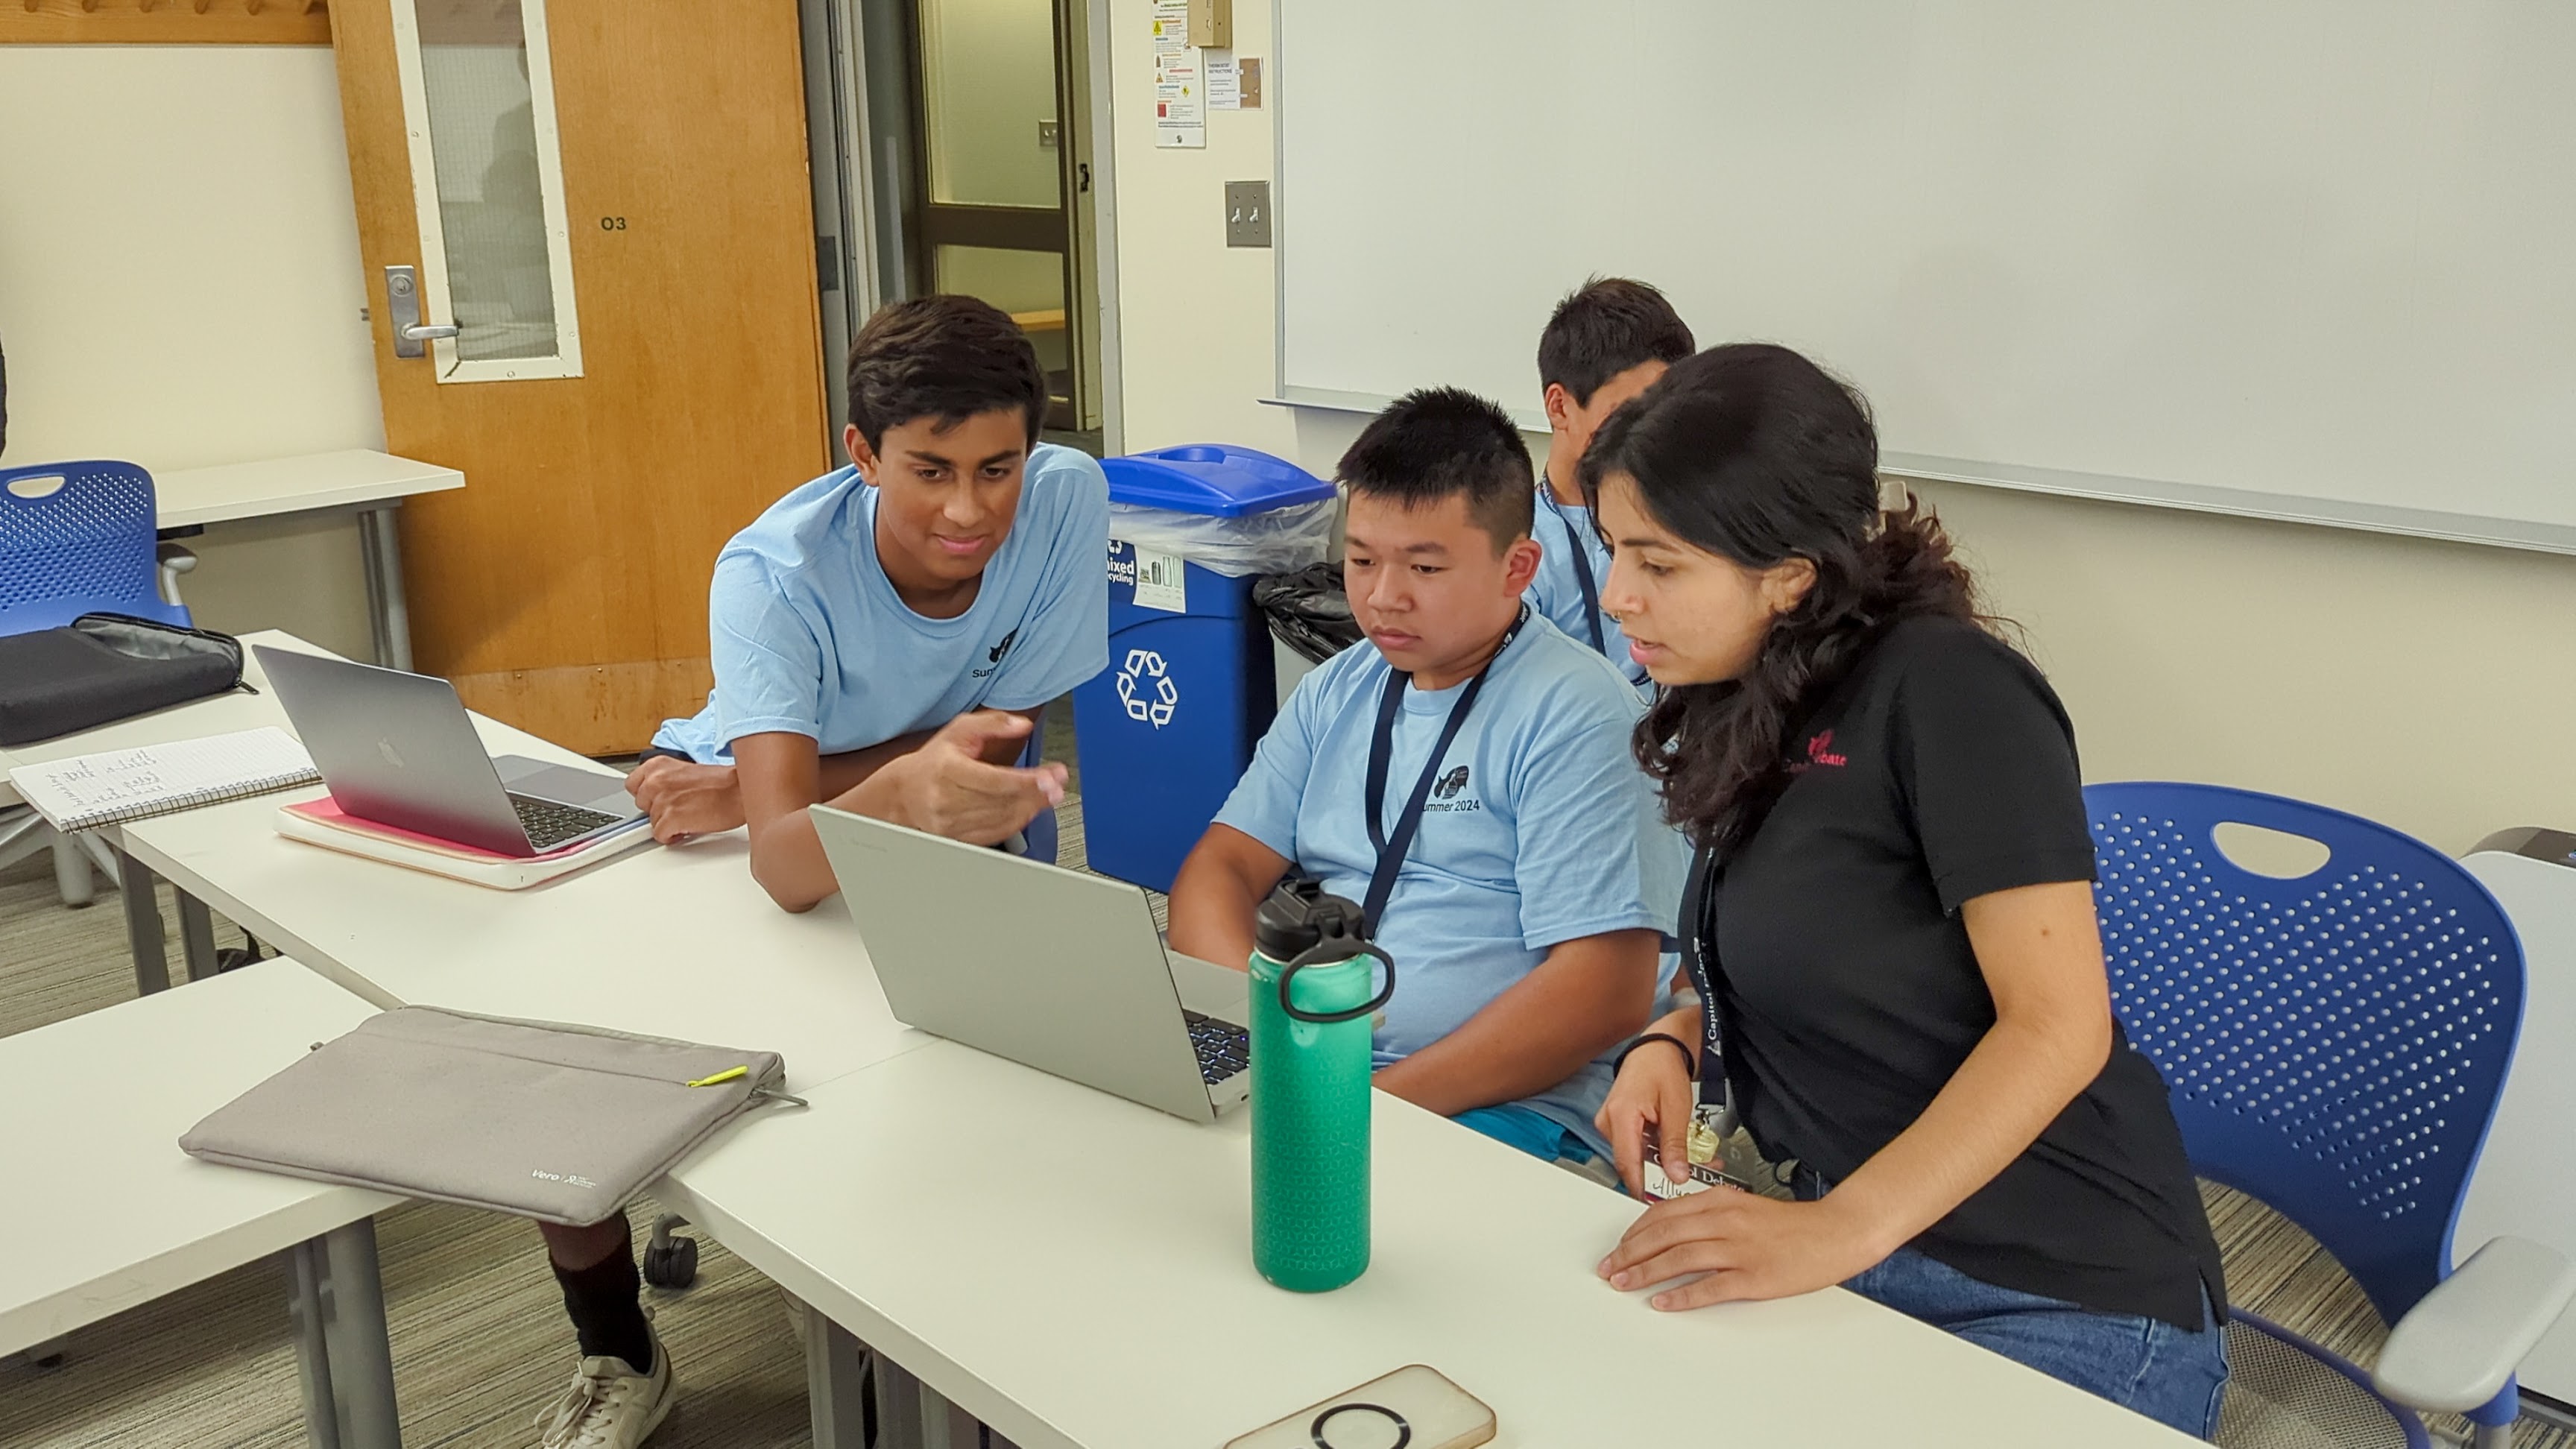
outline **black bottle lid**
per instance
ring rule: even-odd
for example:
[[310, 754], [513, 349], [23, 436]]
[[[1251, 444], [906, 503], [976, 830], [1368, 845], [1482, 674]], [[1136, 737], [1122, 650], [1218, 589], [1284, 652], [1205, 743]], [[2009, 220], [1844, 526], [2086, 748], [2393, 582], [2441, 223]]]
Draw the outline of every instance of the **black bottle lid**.
[[1325, 892], [1320, 882], [1308, 877], [1292, 876], [1282, 881], [1256, 911], [1256, 948], [1269, 959], [1286, 964], [1326, 943], [1347, 943], [1349, 950], [1342, 955], [1359, 955], [1366, 941], [1362, 908], [1351, 900]]

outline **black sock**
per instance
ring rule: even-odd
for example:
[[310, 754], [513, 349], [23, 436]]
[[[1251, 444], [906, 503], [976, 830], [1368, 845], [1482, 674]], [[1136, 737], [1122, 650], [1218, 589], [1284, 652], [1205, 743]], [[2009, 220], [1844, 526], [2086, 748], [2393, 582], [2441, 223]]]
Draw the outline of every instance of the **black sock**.
[[630, 1246], [622, 1245], [597, 1264], [576, 1270], [550, 1263], [564, 1295], [565, 1307], [577, 1333], [581, 1354], [586, 1357], [619, 1357], [639, 1373], [650, 1374], [654, 1368], [653, 1339], [640, 1302], [640, 1279]]

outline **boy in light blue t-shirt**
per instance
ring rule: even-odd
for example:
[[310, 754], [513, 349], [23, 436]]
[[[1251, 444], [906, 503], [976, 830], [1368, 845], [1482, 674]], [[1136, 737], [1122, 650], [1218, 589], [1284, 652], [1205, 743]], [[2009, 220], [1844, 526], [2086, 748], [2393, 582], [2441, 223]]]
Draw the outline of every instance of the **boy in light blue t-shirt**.
[[[1173, 886], [1170, 943], [1200, 958], [1239, 966], [1249, 960], [1256, 906], [1292, 868], [1363, 902], [1382, 856], [1369, 828], [1369, 759], [1385, 750], [1382, 833], [1397, 840], [1407, 802], [1428, 782], [1415, 836], [1402, 856], [1374, 936], [1396, 961], [1396, 988], [1376, 1037], [1377, 1085], [1540, 1157], [1581, 1162], [1610, 1156], [1592, 1121], [1610, 1081], [1610, 1054], [1642, 1029], [1657, 995], [1659, 934], [1673, 924], [1685, 861], [1629, 751], [1642, 700], [1617, 669], [1521, 603], [1540, 550], [1531, 539], [1530, 458], [1509, 418], [1491, 403], [1454, 389], [1413, 393], [1378, 416], [1340, 463], [1349, 492], [1345, 578], [1354, 613], [1374, 647], [1346, 649], [1302, 680]], [[1456, 736], [1434, 759], [1435, 744], [1454, 718]]]
[[1065, 447], [1035, 445], [1048, 393], [1032, 348], [1007, 315], [968, 297], [931, 297], [888, 306], [869, 321], [851, 349], [849, 466], [794, 489], [729, 542], [716, 563], [709, 601], [714, 690], [699, 715], [665, 723], [628, 785], [666, 842], [748, 823], [754, 876], [785, 909], [805, 910], [838, 889], [805, 811], [817, 801], [975, 843], [1003, 842], [1062, 797], [1063, 766], [1014, 769], [1038, 709], [1106, 666], [1108, 485], [1097, 461]]
[[[974, 843], [1000, 843], [1062, 798], [1063, 766], [1015, 767], [1037, 709], [1106, 666], [1107, 481], [1096, 462], [1064, 448], [1035, 446], [1049, 391], [1031, 344], [1005, 314], [975, 299], [941, 295], [894, 304], [872, 316], [851, 347], [846, 467], [791, 491], [727, 544], [716, 565], [709, 603], [714, 691], [699, 715], [666, 723], [627, 784], [665, 842], [748, 824], [753, 875], [783, 908], [805, 910], [838, 889], [806, 811], [819, 801]], [[669, 1359], [641, 1308], [630, 1226], [622, 1213], [595, 1226], [540, 1225], [580, 1348], [573, 1384], [544, 1423], [540, 1449], [634, 1449], [665, 1417], [676, 1393]]]
[[1618, 622], [1600, 609], [1600, 586], [1607, 577], [1611, 554], [1595, 530], [1579, 484], [1579, 465], [1594, 432], [1622, 404], [1645, 390], [1672, 364], [1694, 352], [1694, 336], [1659, 290], [1645, 283], [1622, 278], [1595, 278], [1560, 301], [1540, 338], [1537, 360], [1552, 437], [1546, 467], [1537, 482], [1536, 536], [1542, 549], [1541, 565], [1527, 593], [1529, 602], [1570, 636], [1606, 655], [1644, 694], [1654, 689], [1645, 669], [1631, 658]]

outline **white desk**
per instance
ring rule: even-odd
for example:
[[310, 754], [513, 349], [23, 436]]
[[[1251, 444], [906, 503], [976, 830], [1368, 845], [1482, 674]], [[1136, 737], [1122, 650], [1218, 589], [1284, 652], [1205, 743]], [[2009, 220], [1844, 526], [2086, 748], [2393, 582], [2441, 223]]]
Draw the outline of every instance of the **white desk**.
[[192, 529], [223, 522], [317, 511], [356, 511], [361, 532], [377, 662], [408, 671], [412, 664], [395, 513], [407, 496], [462, 487], [465, 477], [456, 470], [367, 450], [344, 451], [170, 472], [154, 475], [159, 529]]
[[[281, 795], [138, 822], [124, 832], [131, 856], [361, 995], [779, 1050], [811, 1110], [758, 1114], [679, 1168], [662, 1193], [839, 1326], [816, 1336], [809, 1361], [819, 1447], [856, 1444], [856, 1333], [876, 1347], [892, 1446], [935, 1441], [944, 1396], [1025, 1446], [1206, 1446], [1407, 1362], [1432, 1362], [1496, 1405], [1508, 1445], [1632, 1443], [1672, 1433], [1659, 1387], [1694, 1386], [1719, 1424], [1761, 1423], [1829, 1443], [2179, 1446], [2189, 1439], [1844, 1292], [1667, 1317], [1609, 1291], [1589, 1271], [1634, 1212], [1623, 1199], [1388, 1098], [1379, 1102], [1377, 1264], [1350, 1290], [1308, 1299], [1268, 1288], [1248, 1263], [1246, 1118], [1197, 1127], [911, 1031], [894, 1022], [838, 899], [801, 918], [777, 911], [746, 876], [739, 837], [635, 854], [524, 893], [498, 893], [282, 840], [268, 824]], [[569, 754], [486, 720], [477, 722], [491, 749], [568, 760]]]
[[[237, 691], [172, 707], [93, 729], [0, 752], [0, 808], [20, 802], [17, 793], [5, 780], [6, 769], [99, 752], [133, 748], [267, 726], [286, 727], [286, 718], [256, 661], [245, 649], [244, 681], [253, 692]], [[154, 902], [151, 873], [122, 851], [122, 831], [112, 827], [99, 834], [118, 853], [126, 921], [137, 972], [138, 992], [146, 994], [164, 988], [169, 982], [162, 919]], [[178, 903], [189, 976], [196, 978], [212, 972], [212, 925], [203, 904], [182, 892]], [[243, 642], [309, 650], [313, 647], [281, 632], [264, 631], [245, 636]]]
[[289, 1254], [309, 1413], [340, 1422], [343, 1445], [396, 1444], [390, 1370], [370, 1218], [400, 1200], [383, 1194], [204, 1163], [181, 1154], [176, 1141], [200, 1118], [299, 1058], [316, 1041], [338, 1036], [375, 1012], [371, 1005], [281, 958], [179, 990], [127, 1003], [0, 1040], [0, 1069], [11, 1082], [12, 1108], [0, 1117], [0, 1160], [9, 1164], [7, 1213], [19, 1250], [0, 1255], [0, 1354], [15, 1352], [271, 1254]]
[[[34, 743], [0, 749], [0, 808], [20, 803], [19, 795], [6, 779], [7, 769], [97, 752], [130, 748], [270, 725], [284, 726], [285, 718], [257, 665], [246, 653], [244, 679], [257, 693], [237, 691], [160, 710], [93, 729]], [[259, 643], [309, 650], [313, 647], [281, 632], [264, 631], [244, 636], [244, 644]]]
[[[271, 825], [278, 806], [327, 793], [314, 786], [132, 823], [123, 829], [122, 849], [194, 901], [209, 904], [262, 939], [380, 1005], [425, 1004], [782, 1052], [796, 1092], [930, 1040], [894, 1020], [838, 897], [800, 917], [778, 910], [748, 877], [745, 837], [738, 831], [674, 849], [650, 846], [523, 892], [501, 892], [286, 840]], [[479, 716], [477, 726], [489, 750], [579, 764], [580, 756]], [[254, 642], [311, 649], [285, 635], [256, 635]]]
[[[1249, 1261], [1247, 1116], [1198, 1126], [944, 1042], [935, 1042], [810, 1092], [811, 1110], [763, 1114], [677, 1168], [662, 1192], [746, 1260], [880, 1352], [879, 1415], [903, 1434], [910, 1408], [882, 1370], [889, 1355], [941, 1397], [1028, 1449], [1203, 1449], [1410, 1362], [1434, 1365], [1496, 1408], [1503, 1446], [1634, 1445], [1699, 1439], [1671, 1415], [1685, 1401], [1706, 1415], [1708, 1439], [1786, 1435], [1801, 1442], [2163, 1449], [2196, 1441], [1842, 1290], [1665, 1316], [1599, 1282], [1591, 1268], [1636, 1213], [1634, 1203], [1381, 1093], [1376, 1096], [1374, 1263], [1358, 1282], [1331, 1295], [1293, 1295], [1265, 1284]], [[816, 1449], [858, 1446], [855, 1398], [818, 1384]], [[818, 1409], [836, 1400], [852, 1407], [833, 1421]]]

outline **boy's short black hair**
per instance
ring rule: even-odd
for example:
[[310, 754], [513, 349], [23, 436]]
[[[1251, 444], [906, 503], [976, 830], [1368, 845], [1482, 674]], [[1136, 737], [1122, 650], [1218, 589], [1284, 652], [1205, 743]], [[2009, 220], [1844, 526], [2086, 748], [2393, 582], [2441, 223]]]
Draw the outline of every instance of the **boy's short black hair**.
[[1491, 534], [1497, 553], [1531, 532], [1534, 511], [1533, 462], [1518, 429], [1499, 405], [1460, 388], [1435, 388], [1407, 393], [1375, 417], [1340, 460], [1337, 476], [1355, 493], [1395, 500], [1407, 508], [1430, 506], [1450, 496], [1463, 496], [1470, 516]]
[[852, 342], [847, 371], [848, 415], [873, 452], [889, 429], [925, 417], [936, 418], [942, 430], [979, 413], [1016, 409], [1024, 414], [1029, 442], [1035, 444], [1050, 400], [1047, 381], [1030, 341], [1008, 315], [980, 299], [959, 295], [933, 295], [886, 304], [872, 315]]
[[1562, 385], [1578, 405], [1587, 405], [1601, 386], [1619, 374], [1649, 362], [1676, 363], [1696, 351], [1693, 334], [1661, 292], [1652, 285], [1631, 279], [1594, 277], [1559, 302], [1542, 334], [1536, 355], [1542, 386]]

